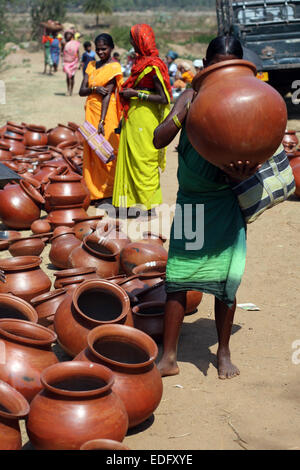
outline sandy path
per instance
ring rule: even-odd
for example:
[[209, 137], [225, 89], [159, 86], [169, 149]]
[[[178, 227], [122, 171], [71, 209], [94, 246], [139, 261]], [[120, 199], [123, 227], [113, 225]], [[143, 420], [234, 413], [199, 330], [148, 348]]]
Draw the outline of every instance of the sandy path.
[[[179, 347], [180, 376], [163, 378], [164, 389], [163, 398], [153, 417], [126, 436], [124, 443], [134, 449], [299, 449], [299, 430], [300, 422], [299, 399], [299, 379], [300, 365], [292, 363], [292, 343], [300, 337], [299, 313], [300, 309], [299, 278], [299, 255], [300, 201], [293, 199], [272, 209], [249, 227], [246, 271], [238, 295], [238, 302], [251, 302], [259, 306], [260, 310], [248, 312], [238, 308], [236, 313], [231, 344], [233, 361], [240, 367], [241, 373], [239, 377], [229, 381], [218, 381], [216, 370], [216, 357], [217, 341], [213, 313], [213, 297], [205, 295], [196, 314], [186, 317], [182, 330]], [[1, 78], [7, 83], [7, 105], [0, 105], [0, 123], [9, 119], [45, 125], [49, 128], [60, 122], [65, 123], [69, 121], [82, 122], [84, 100], [77, 95], [70, 97], [65, 96], [65, 78], [61, 70], [52, 77], [42, 75], [43, 59], [41, 54], [21, 53], [11, 55], [8, 62], [14, 66], [3, 73]], [[168, 150], [168, 161], [166, 170], [162, 177], [164, 201], [169, 204], [175, 203], [177, 184], [176, 178], [177, 160], [174, 141]], [[79, 71], [76, 77], [76, 93], [82, 78]], [[295, 120], [288, 126], [300, 130], [299, 121]], [[7, 251], [0, 254], [7, 257]], [[22, 63], [25, 58], [31, 61]]]

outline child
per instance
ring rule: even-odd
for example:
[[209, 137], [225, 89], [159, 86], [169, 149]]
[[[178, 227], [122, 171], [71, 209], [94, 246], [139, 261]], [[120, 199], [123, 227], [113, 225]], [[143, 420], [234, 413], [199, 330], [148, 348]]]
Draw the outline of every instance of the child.
[[97, 59], [94, 51], [92, 49], [92, 45], [90, 41], [86, 41], [83, 45], [85, 50], [86, 51], [82, 54], [80, 68], [82, 68], [83, 72], [83, 76], [85, 73], [85, 71], [89, 62]]

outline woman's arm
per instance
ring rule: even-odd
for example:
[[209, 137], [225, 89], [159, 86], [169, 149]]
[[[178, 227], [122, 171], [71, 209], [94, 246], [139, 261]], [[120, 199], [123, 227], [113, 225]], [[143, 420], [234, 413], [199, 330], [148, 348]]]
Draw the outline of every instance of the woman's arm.
[[186, 89], [180, 96], [177, 100], [172, 110], [168, 115], [164, 121], [155, 129], [153, 143], [156, 149], [163, 148], [170, 144], [170, 143], [175, 137], [179, 131], [186, 117], [189, 105], [192, 101], [196, 93], [193, 89]]
[[132, 88], [128, 88], [122, 91], [120, 91], [120, 93], [124, 99], [129, 99], [133, 97], [139, 98], [144, 100], [147, 101], [159, 104], [168, 104], [168, 99], [164, 91], [164, 89], [160, 81], [156, 75], [153, 78], [154, 86], [156, 93], [157, 94], [143, 94], [146, 95], [142, 98], [139, 96], [141, 96], [139, 91]]
[[89, 78], [88, 74], [85, 73], [81, 85], [79, 92], [79, 95], [82, 97], [88, 96], [93, 93], [97, 93], [102, 96], [106, 96], [108, 92], [107, 89], [107, 87], [89, 87], [88, 82]]
[[102, 104], [100, 120], [98, 128], [98, 133], [100, 133], [104, 134], [104, 123], [107, 112], [108, 107], [111, 95], [115, 87], [116, 83], [115, 77], [113, 80], [109, 82], [106, 86], [107, 94], [103, 97]]

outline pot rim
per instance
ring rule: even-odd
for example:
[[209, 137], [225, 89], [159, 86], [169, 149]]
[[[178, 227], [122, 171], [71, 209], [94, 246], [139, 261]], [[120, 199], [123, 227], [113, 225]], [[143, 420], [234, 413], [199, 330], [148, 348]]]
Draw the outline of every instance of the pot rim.
[[[22, 270], [26, 270], [38, 267], [42, 262], [42, 259], [38, 256], [33, 256], [27, 255], [29, 256], [23, 255], [25, 256], [20, 256], [9, 258], [0, 259], [0, 269], [10, 272], [11, 271]], [[17, 263], [19, 262], [20, 264]]]
[[[7, 412], [0, 410], [0, 416], [10, 419], [20, 419], [24, 418], [28, 415], [30, 410], [30, 406], [26, 398], [17, 390], [9, 384], [0, 379], [0, 396], [1, 394], [1, 389], [5, 393], [6, 391], [9, 396], [10, 401], [14, 401], [13, 405], [19, 407], [19, 411], [12, 412]], [[1, 396], [0, 398], [0, 402], [2, 402]]]
[[[48, 367], [41, 373], [40, 380], [44, 388], [59, 395], [74, 397], [90, 397], [101, 394], [104, 394], [112, 388], [114, 381], [114, 377], [112, 371], [103, 365], [81, 361], [72, 360], [72, 361], [59, 362]], [[55, 372], [59, 376], [58, 379], [66, 378], [65, 371], [70, 371], [68, 377], [79, 377], [78, 369], [80, 371], [82, 376], [100, 378], [106, 382], [105, 386], [91, 390], [83, 391], [73, 391], [57, 388], [50, 383], [51, 379], [53, 380], [55, 376]]]
[[67, 292], [67, 289], [63, 288], [58, 288], [43, 294], [35, 297], [30, 300], [31, 304], [34, 306], [40, 305], [42, 303], [52, 299], [63, 294]]
[[93, 273], [96, 273], [96, 268], [91, 267], [89, 268], [79, 267], [77, 268], [71, 268], [55, 272], [54, 275], [57, 279], [60, 279], [66, 276], [69, 277], [75, 277], [81, 275]]
[[49, 175], [49, 180], [57, 183], [74, 182], [81, 182], [83, 177], [77, 174], [67, 173], [69, 174], [59, 174]]
[[158, 307], [162, 307], [164, 311], [166, 303], [165, 302], [155, 301], [149, 301], [147, 302], [142, 302], [136, 305], [132, 308], [132, 312], [133, 314], [144, 318], [149, 316], [150, 317], [159, 317], [164, 315], [164, 312], [163, 313], [143, 314], [141, 313], [141, 309], [145, 308]]
[[163, 271], [156, 270], [150, 271], [143, 271], [141, 270], [145, 268], [164, 267], [166, 268], [167, 263], [166, 261], [149, 261], [151, 262], [146, 262], [136, 266], [132, 269], [133, 274], [137, 274], [143, 277], [145, 277], [154, 274], [159, 275], [159, 277], [163, 277], [166, 272], [166, 269]]
[[[93, 232], [82, 239], [82, 244], [86, 249], [89, 252], [96, 256], [97, 258], [108, 259], [116, 258], [120, 253], [119, 249], [117, 247], [113, 246], [112, 242], [108, 239], [108, 240], [104, 237], [100, 239], [92, 236], [96, 233]], [[111, 251], [110, 253], [102, 253], [90, 247], [88, 243], [90, 241], [95, 244], [101, 245]], [[96, 240], [94, 240], [90, 237], [92, 237]]]
[[[87, 336], [88, 349], [90, 349], [94, 355], [110, 366], [122, 367], [126, 369], [134, 369], [151, 365], [157, 357], [158, 353], [158, 347], [154, 340], [149, 335], [138, 329], [126, 325], [112, 324], [102, 325], [92, 329]], [[129, 364], [116, 361], [105, 356], [96, 351], [94, 347], [94, 343], [101, 338], [114, 338], [120, 339], [125, 337], [129, 339], [129, 343], [133, 344], [146, 351], [149, 357], [147, 361], [140, 363]], [[147, 349], [145, 347], [146, 343]]]
[[8, 300], [6, 301], [12, 300], [18, 306], [22, 307], [22, 310], [26, 309], [26, 316], [28, 311], [28, 317], [32, 317], [27, 320], [33, 323], [37, 323], [38, 321], [38, 315], [36, 311], [32, 305], [28, 302], [21, 298], [16, 296], [12, 293], [0, 293], [0, 304], [2, 300], [3, 301]]
[[[87, 319], [90, 323], [103, 326], [109, 324], [113, 324], [118, 322], [126, 317], [130, 308], [130, 300], [128, 295], [125, 290], [116, 284], [115, 284], [103, 279], [91, 279], [84, 281], [80, 282], [79, 286], [75, 288], [72, 297], [72, 301], [74, 306], [76, 310], [83, 318]], [[122, 310], [119, 316], [113, 320], [103, 321], [93, 319], [85, 314], [78, 306], [78, 301], [79, 297], [86, 288], [94, 289], [98, 287], [103, 290], [107, 290], [109, 293], [114, 294], [120, 301], [122, 306]], [[81, 280], [78, 278], [72, 279], [73, 283], [77, 283]], [[63, 281], [62, 284], [64, 287], [68, 281]]]
[[249, 68], [253, 72], [253, 76], [255, 76], [257, 68], [256, 67], [252, 62], [241, 59], [234, 59], [230, 60], [226, 60], [212, 65], [205, 68], [196, 74], [192, 82], [192, 88], [198, 92], [201, 85], [204, 80], [208, 75], [216, 70], [232, 66], [244, 66]]
[[[5, 338], [12, 341], [23, 344], [33, 347], [51, 347], [51, 344], [57, 340], [57, 336], [55, 332], [37, 323], [33, 323], [29, 321], [16, 319], [0, 319], [0, 335]], [[32, 331], [32, 335], [36, 334], [41, 336], [38, 338], [27, 336], [23, 336], [20, 334], [25, 330], [29, 335]], [[5, 330], [5, 326], [9, 329], [13, 329], [14, 332], [8, 331]], [[18, 336], [18, 330], [20, 333]]]

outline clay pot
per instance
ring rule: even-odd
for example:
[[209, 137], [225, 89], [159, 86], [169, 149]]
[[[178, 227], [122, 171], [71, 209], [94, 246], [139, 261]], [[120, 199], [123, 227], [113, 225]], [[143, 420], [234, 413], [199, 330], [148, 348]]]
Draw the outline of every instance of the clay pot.
[[156, 234], [152, 232], [148, 231], [147, 231], [143, 233], [143, 238], [138, 242], [144, 242], [144, 240], [145, 240], [152, 243], [157, 243], [162, 246], [163, 246], [167, 239], [161, 234]]
[[39, 165], [39, 170], [35, 173], [35, 179], [40, 182], [40, 183], [45, 184], [49, 182], [49, 176], [56, 174], [62, 174], [66, 172], [67, 170], [67, 166], [62, 166], [56, 164], [52, 161]]
[[101, 240], [100, 244], [96, 235], [93, 233], [84, 238], [80, 246], [74, 249], [69, 256], [69, 260], [72, 267], [95, 267], [98, 275], [103, 278], [113, 276], [119, 273], [120, 261], [119, 262], [120, 253], [115, 244], [110, 242], [110, 240]]
[[21, 238], [16, 240], [10, 241], [8, 250], [12, 256], [16, 257], [19, 256], [39, 256], [45, 248], [45, 243], [39, 238], [25, 237], [27, 238]]
[[58, 206], [54, 209], [48, 214], [47, 219], [51, 225], [53, 229], [62, 225], [70, 228], [74, 226], [74, 218], [81, 217], [86, 217], [87, 215], [86, 211], [80, 205], [74, 206]]
[[154, 261], [167, 261], [168, 256], [168, 252], [161, 246], [157, 243], [148, 243], [137, 241], [129, 244], [122, 249], [120, 256], [120, 262], [123, 269], [126, 274], [129, 275], [133, 274], [133, 269], [137, 266], [144, 263]]
[[57, 309], [60, 304], [65, 298], [67, 294], [67, 290], [63, 288], [59, 288], [61, 289], [56, 289], [49, 292], [36, 297], [31, 300], [31, 304], [35, 309], [37, 313], [38, 319], [38, 323], [46, 327], [51, 327], [52, 329], [55, 314]]
[[73, 229], [75, 234], [78, 239], [82, 241], [84, 237], [91, 234], [96, 229], [99, 222], [104, 216], [105, 215], [102, 215], [98, 216], [93, 216], [87, 217], [83, 219], [74, 219], [74, 224]]
[[86, 441], [101, 438], [122, 441], [126, 434], [128, 427], [128, 417], [124, 406], [121, 400], [112, 390], [114, 378], [112, 373], [109, 369], [98, 364], [90, 364], [74, 361], [66, 361], [46, 369], [41, 376], [44, 389], [32, 401], [27, 422], [27, 430], [29, 438], [35, 448], [39, 450], [78, 450]]
[[290, 160], [290, 164], [292, 169], [295, 181], [296, 187], [295, 193], [294, 194], [298, 197], [300, 197], [300, 157], [297, 157]]
[[297, 149], [298, 143], [299, 145], [299, 140], [296, 134], [296, 131], [294, 130], [286, 130], [283, 138], [282, 143], [287, 154], [288, 153], [294, 153]]
[[5, 143], [1, 141], [0, 142], [0, 161], [11, 160], [11, 159], [13, 155], [11, 151], [10, 150], [10, 145]]
[[148, 335], [141, 331], [126, 325], [113, 325], [104, 325], [94, 328], [88, 335], [87, 339], [88, 345], [75, 359], [75, 361], [81, 360], [104, 365], [110, 368], [114, 374], [114, 379], [113, 390], [121, 399], [125, 405], [129, 420], [129, 429], [141, 423], [150, 417], [159, 404], [162, 396], [163, 388], [161, 376], [155, 364], [155, 360], [158, 353], [158, 349], [156, 344]]
[[85, 140], [84, 138], [78, 129], [79, 127], [79, 125], [73, 122], [68, 122], [68, 127], [72, 129], [74, 133], [79, 144], [83, 144]]
[[7, 227], [15, 229], [29, 229], [33, 221], [34, 221], [40, 217], [41, 206], [45, 201], [37, 189], [29, 182], [21, 179], [19, 184], [9, 184], [5, 186], [3, 190], [0, 190], [0, 217], [2, 221]]
[[228, 60], [217, 63], [206, 68], [195, 76], [192, 86], [198, 92], [190, 107], [186, 121], [186, 129], [189, 140], [199, 154], [214, 165], [220, 167], [225, 164], [233, 162], [250, 160], [252, 164], [263, 163], [274, 154], [282, 141], [286, 127], [287, 119], [287, 112], [285, 102], [279, 93], [267, 83], [256, 79], [256, 69], [253, 63], [242, 60]]
[[39, 220], [35, 220], [31, 225], [31, 231], [35, 234], [42, 234], [47, 233], [51, 231], [51, 226], [49, 222], [47, 220], [43, 219], [37, 219]]
[[90, 450], [88, 451], [95, 450], [129, 450], [131, 449], [121, 443], [120, 442], [107, 439], [97, 439], [89, 441], [88, 441], [81, 446], [79, 450]]
[[98, 239], [98, 243], [106, 243], [106, 240], [109, 240], [110, 244], [115, 246], [115, 249], [120, 251], [131, 243], [131, 239], [121, 230], [121, 225], [119, 221], [108, 220], [110, 221], [103, 220], [103, 221], [98, 222], [94, 233], [94, 239]]
[[58, 362], [58, 360], [51, 348], [51, 344], [56, 341], [56, 334], [43, 326], [27, 321], [15, 319], [0, 319], [0, 332], [1, 344], [5, 351], [5, 362], [0, 362], [0, 379], [8, 383], [17, 390], [30, 402], [35, 395], [41, 390], [40, 373], [47, 367]]
[[22, 235], [20, 232], [14, 231], [0, 231], [0, 251], [8, 249], [9, 245], [9, 241], [14, 239], [18, 239], [22, 237]]
[[76, 237], [73, 231], [70, 228], [67, 232], [56, 235], [51, 238], [51, 247], [49, 253], [49, 259], [54, 266], [58, 268], [65, 269], [71, 267], [69, 260], [69, 256], [72, 251], [81, 244], [80, 240]]
[[144, 332], [150, 336], [157, 343], [162, 341], [164, 329], [164, 315], [165, 303], [152, 301], [153, 302], [147, 302], [136, 305], [133, 307], [132, 312], [133, 317], [134, 327]]
[[16, 136], [14, 137], [7, 134], [4, 134], [1, 140], [4, 144], [9, 145], [9, 150], [12, 154], [13, 155], [23, 155], [25, 152], [25, 145], [23, 142], [23, 137], [18, 137]]
[[0, 380], [0, 450], [9, 450], [13, 451], [22, 449], [22, 440], [21, 431], [19, 425], [19, 420], [24, 419], [28, 416], [30, 407], [28, 401], [16, 390], [4, 381]]
[[83, 281], [93, 279], [99, 279], [99, 277], [96, 273], [96, 268], [70, 268], [72, 269], [67, 269], [59, 271], [54, 273], [55, 278], [54, 285], [55, 289], [60, 288], [64, 285], [61, 284], [66, 281], [70, 281], [74, 279], [76, 279], [76, 281], [80, 279]]
[[86, 191], [82, 183], [82, 177], [78, 175], [74, 174], [68, 174], [64, 175], [49, 175], [49, 184], [46, 189], [44, 195], [46, 201], [45, 208], [48, 211], [57, 206], [63, 206], [82, 205], [84, 200], [86, 197]]
[[34, 307], [24, 300], [11, 294], [0, 294], [0, 318], [5, 319], [9, 319], [9, 318], [22, 320], [29, 321], [33, 323], [38, 323], [38, 315]]
[[48, 134], [48, 143], [50, 146], [57, 147], [60, 143], [65, 141], [74, 139], [74, 133], [71, 128], [62, 124], [58, 124], [58, 126], [50, 131]]
[[7, 125], [4, 135], [15, 138], [20, 139], [22, 139], [22, 141], [25, 145], [25, 142], [24, 129], [18, 129], [12, 126]]
[[0, 269], [5, 273], [5, 282], [0, 282], [0, 293], [11, 293], [29, 302], [33, 298], [49, 291], [51, 287], [51, 282], [49, 278], [40, 267], [42, 260], [36, 256], [21, 256], [19, 257], [0, 259]]
[[72, 358], [87, 346], [86, 338], [90, 330], [100, 325], [116, 323], [133, 325], [132, 315], [131, 311], [129, 298], [124, 289], [108, 281], [102, 280], [88, 280], [80, 283], [74, 291], [72, 296], [68, 296], [60, 305], [57, 310], [54, 320], [54, 328], [58, 336], [58, 340], [62, 347]]
[[47, 145], [48, 141], [48, 136], [46, 132], [46, 128], [42, 126], [38, 126], [33, 124], [31, 124], [26, 127], [25, 136], [25, 144], [28, 146], [42, 146]]

